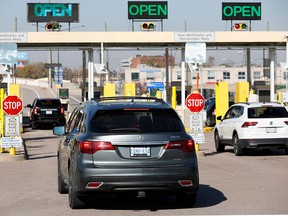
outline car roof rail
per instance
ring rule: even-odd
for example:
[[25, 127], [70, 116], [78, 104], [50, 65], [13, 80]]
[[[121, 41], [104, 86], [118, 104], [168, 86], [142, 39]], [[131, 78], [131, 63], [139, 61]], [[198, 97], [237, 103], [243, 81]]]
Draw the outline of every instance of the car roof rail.
[[152, 101], [157, 102], [164, 104], [165, 102], [164, 100], [156, 97], [149, 97], [133, 96], [116, 96], [112, 97], [106, 97], [94, 98], [90, 99], [97, 102], [110, 101], [123, 100], [127, 101], [131, 100], [131, 102], [140, 101], [138, 100], [150, 102]]

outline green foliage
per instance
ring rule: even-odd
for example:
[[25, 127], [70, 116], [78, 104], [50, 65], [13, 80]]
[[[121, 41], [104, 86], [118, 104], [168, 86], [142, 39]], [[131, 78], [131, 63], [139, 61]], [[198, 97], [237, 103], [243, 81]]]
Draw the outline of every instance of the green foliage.
[[49, 72], [47, 71], [49, 70], [44, 68], [44, 63], [38, 62], [39, 63], [35, 63], [29, 64], [21, 68], [17, 68], [16, 75], [18, 77], [24, 78], [37, 79], [47, 77]]

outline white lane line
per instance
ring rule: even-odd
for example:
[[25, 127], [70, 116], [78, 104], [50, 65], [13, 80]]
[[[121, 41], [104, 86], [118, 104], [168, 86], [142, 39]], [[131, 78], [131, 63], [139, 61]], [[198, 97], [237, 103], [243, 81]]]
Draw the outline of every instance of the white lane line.
[[69, 98], [71, 98], [78, 102], [79, 103], [81, 103], [81, 101], [76, 98], [72, 96], [69, 96]]
[[21, 86], [21, 88], [30, 89], [28, 90], [33, 90], [37, 96], [39, 99], [40, 97], [40, 95], [36, 89], [35, 91], [35, 89], [24, 86]]

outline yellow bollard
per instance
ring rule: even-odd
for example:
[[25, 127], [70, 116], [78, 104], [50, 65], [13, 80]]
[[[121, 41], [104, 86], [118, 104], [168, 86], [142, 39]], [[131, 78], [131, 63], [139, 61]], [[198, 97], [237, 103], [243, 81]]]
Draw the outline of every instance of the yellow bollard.
[[200, 147], [198, 143], [195, 143], [195, 149], [197, 153], [200, 149], [198, 148]]
[[136, 87], [135, 83], [126, 83], [124, 86], [124, 96], [136, 96]]
[[108, 83], [104, 85], [104, 97], [114, 97], [116, 92], [115, 88], [116, 90], [116, 88], [115, 84], [109, 83]]
[[156, 96], [158, 99], [162, 99], [162, 92], [160, 91], [156, 91]]
[[12, 156], [16, 155], [16, 148], [15, 147], [11, 147], [10, 150], [10, 156]]
[[[216, 111], [216, 119], [218, 116], [224, 116], [229, 107], [228, 87], [228, 82], [217, 82], [215, 85], [215, 97], [216, 107], [215, 105]], [[221, 120], [216, 120], [216, 124], [217, 123]]]
[[236, 90], [235, 101], [236, 103], [241, 102], [246, 102], [248, 101], [249, 93], [249, 83], [247, 82], [236, 82]]
[[173, 86], [172, 89], [171, 103], [174, 110], [176, 110], [176, 103], [177, 105], [176, 96], [176, 86]]

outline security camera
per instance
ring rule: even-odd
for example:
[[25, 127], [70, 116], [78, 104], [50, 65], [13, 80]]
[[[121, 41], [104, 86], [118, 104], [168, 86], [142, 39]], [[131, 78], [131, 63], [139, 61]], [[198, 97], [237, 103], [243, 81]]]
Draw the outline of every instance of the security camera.
[[101, 65], [100, 68], [101, 71], [106, 71], [106, 66], [105, 65]]

